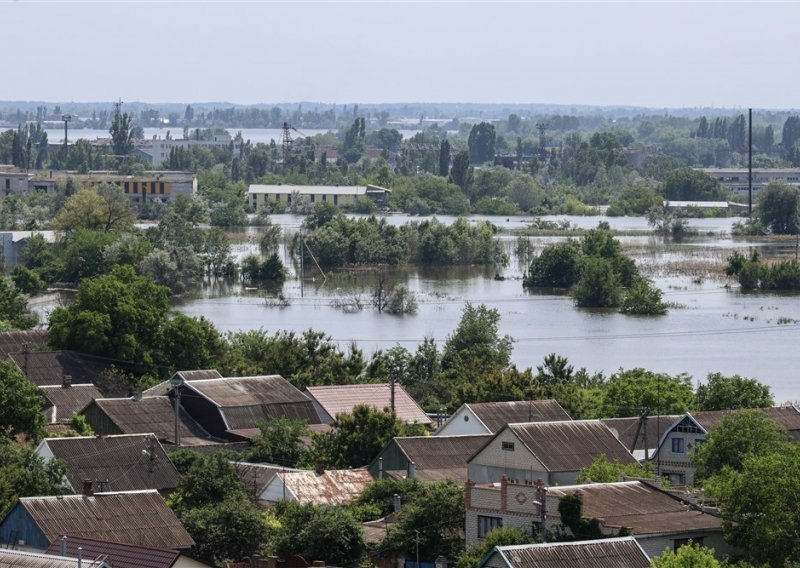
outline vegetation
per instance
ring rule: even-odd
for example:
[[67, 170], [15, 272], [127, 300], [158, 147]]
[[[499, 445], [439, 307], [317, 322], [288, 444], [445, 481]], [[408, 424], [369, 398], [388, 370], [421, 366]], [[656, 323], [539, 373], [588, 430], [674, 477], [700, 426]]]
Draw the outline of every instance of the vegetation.
[[651, 568], [718, 568], [722, 565], [715, 557], [714, 550], [690, 544], [681, 546], [677, 551], [666, 550], [661, 554], [653, 558]]
[[797, 188], [789, 185], [785, 182], [774, 181], [769, 183], [759, 191], [755, 211], [756, 219], [773, 234], [798, 234], [800, 230], [800, 193]]
[[800, 263], [795, 260], [782, 260], [768, 264], [762, 263], [757, 251], [753, 251], [749, 259], [736, 250], [728, 259], [728, 263], [724, 271], [730, 276], [736, 276], [743, 291], [750, 291], [759, 289], [767, 291], [786, 290], [800, 290]]
[[769, 386], [761, 383], [757, 379], [749, 378], [744, 378], [738, 375], [725, 376], [720, 373], [709, 373], [705, 384], [698, 385], [696, 393], [696, 409], [701, 410], [718, 410], [760, 408], [770, 407], [774, 405], [774, 400]]
[[247, 454], [247, 460], [254, 462], [262, 462], [290, 467], [294, 467], [301, 458], [303, 451], [302, 438], [311, 434], [305, 422], [297, 420], [291, 420], [281, 417], [259, 424], [260, 433], [252, 439], [252, 445]]
[[581, 470], [577, 478], [576, 482], [580, 484], [585, 483], [610, 483], [620, 481], [623, 476], [638, 478], [654, 479], [655, 475], [651, 468], [637, 464], [622, 464], [616, 461], [609, 461], [605, 455], [600, 455], [591, 465]]
[[492, 530], [487, 533], [481, 542], [471, 545], [462, 553], [459, 556], [456, 564], [458, 568], [475, 568], [487, 553], [491, 551], [495, 546], [504, 546], [528, 544], [531, 543], [531, 538], [526, 532], [521, 529], [513, 527], [500, 527]]
[[17, 444], [7, 439], [2, 439], [0, 443], [0, 510], [7, 512], [19, 497], [63, 494], [63, 482], [65, 471], [65, 465], [59, 460], [51, 460], [46, 462], [37, 454], [33, 448]]
[[42, 435], [45, 420], [41, 411], [43, 406], [44, 400], [39, 390], [35, 384], [27, 380], [24, 374], [11, 361], [0, 361], [0, 441], [13, 439], [20, 435], [35, 441]]

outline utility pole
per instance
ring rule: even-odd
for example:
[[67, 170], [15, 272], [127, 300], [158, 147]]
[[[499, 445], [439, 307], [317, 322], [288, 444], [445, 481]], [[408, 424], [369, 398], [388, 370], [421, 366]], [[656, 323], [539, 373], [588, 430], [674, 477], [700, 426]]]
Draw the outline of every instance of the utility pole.
[[305, 297], [304, 296], [304, 254], [305, 250], [304, 235], [301, 229], [300, 236], [301, 245], [300, 250], [300, 284], [301, 298]]
[[176, 373], [169, 381], [175, 395], [175, 405], [174, 428], [175, 444], [176, 448], [180, 448], [180, 440], [179, 419], [181, 392], [181, 388], [184, 383], [183, 377]]
[[419, 559], [419, 549], [420, 535], [420, 531], [416, 529], [414, 531], [416, 534], [416, 564], [415, 568], [420, 568]]
[[61, 118], [64, 123], [64, 144], [63, 149], [64, 159], [65, 161], [67, 157], [68, 147], [68, 122], [72, 120], [72, 115], [68, 114], [63, 114]]
[[752, 112], [752, 108], [749, 108], [749, 118], [748, 122], [749, 130], [748, 157], [749, 155], [748, 164], [748, 210], [750, 219], [752, 220], [753, 192], [752, 185], [753, 172], [752, 174], [752, 135], [753, 129]]

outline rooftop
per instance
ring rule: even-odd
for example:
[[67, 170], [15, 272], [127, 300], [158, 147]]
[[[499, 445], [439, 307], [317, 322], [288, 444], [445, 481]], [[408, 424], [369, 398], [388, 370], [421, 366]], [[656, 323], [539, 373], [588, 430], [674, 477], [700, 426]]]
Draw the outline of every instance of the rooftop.
[[47, 344], [48, 330], [42, 329], [40, 330], [18, 331], [10, 331], [0, 333], [0, 358], [4, 359], [8, 359], [11, 353], [20, 352], [24, 351], [26, 344], [30, 352]]
[[73, 412], [79, 412], [95, 399], [103, 396], [99, 389], [92, 384], [73, 384], [67, 387], [46, 385], [38, 388], [48, 402], [45, 412], [48, 423], [69, 422]]
[[365, 195], [369, 192], [385, 192], [389, 193], [392, 191], [378, 186], [371, 185], [361, 186], [322, 186], [300, 185], [273, 185], [251, 184], [248, 189], [248, 194], [293, 194], [291, 193], [323, 195], [321, 194], [356, 195]]
[[[174, 376], [179, 377], [185, 381], [204, 380], [208, 379], [223, 378], [221, 374], [215, 370], [191, 370], [187, 371], [177, 371]], [[142, 392], [143, 396], [165, 396], [173, 388], [168, 380], [160, 383]]]
[[[77, 556], [80, 546], [84, 558], [91, 558], [106, 557], [113, 568], [171, 568], [175, 563], [180, 555], [178, 551], [174, 550], [135, 545], [67, 535], [65, 540], [66, 546], [66, 551], [69, 556]], [[50, 545], [46, 552], [50, 554], [59, 554], [61, 544], [60, 539]]]
[[[379, 384], [366, 384], [313, 386], [306, 389], [307, 394], [320, 405], [325, 412], [333, 418], [340, 414], [352, 413], [354, 406], [365, 404], [379, 410], [388, 409], [391, 405], [391, 383], [381, 383]], [[395, 412], [398, 419], [407, 423], [417, 423], [429, 425], [433, 422], [417, 403], [400, 385], [395, 384]]]
[[466, 405], [493, 434], [506, 425], [512, 423], [572, 420], [569, 415], [556, 400], [546, 399], [544, 400], [498, 402], [470, 403]]
[[467, 481], [467, 461], [492, 437], [491, 433], [483, 435], [433, 436], [395, 437], [394, 441], [409, 461], [415, 464], [415, 476], [421, 480], [433, 481], [447, 479], [452, 479], [463, 482]]
[[71, 382], [77, 384], [84, 384], [91, 383], [100, 387], [107, 394], [124, 394], [122, 388], [111, 378], [106, 376], [106, 371], [109, 366], [108, 359], [74, 351], [63, 350], [63, 351], [37, 351], [11, 353], [10, 358], [23, 372], [31, 382], [40, 386], [56, 385], [61, 386], [65, 376], [71, 377]]
[[649, 568], [650, 560], [634, 538], [628, 537], [587, 541], [537, 544], [495, 547], [479, 566], [483, 567], [491, 556], [499, 555], [508, 568]]
[[108, 566], [101, 562], [94, 562], [89, 555], [80, 561], [75, 557], [68, 557], [15, 550], [5, 549], [0, 549], [0, 567], [5, 568], [101, 568]]
[[372, 477], [367, 470], [362, 468], [346, 470], [327, 470], [320, 474], [315, 471], [303, 471], [281, 472], [276, 474], [299, 502], [321, 505], [346, 505], [359, 496], [373, 481]]

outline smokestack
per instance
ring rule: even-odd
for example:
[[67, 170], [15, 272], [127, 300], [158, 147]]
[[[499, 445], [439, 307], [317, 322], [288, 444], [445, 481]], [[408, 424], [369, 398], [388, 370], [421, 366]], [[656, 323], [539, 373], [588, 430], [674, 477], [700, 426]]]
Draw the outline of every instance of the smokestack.
[[137, 402], [141, 401], [142, 397], [142, 391], [140, 388], [136, 388], [133, 392], [133, 400]]
[[408, 463], [407, 472], [407, 479], [411, 479], [415, 478], [416, 471], [416, 467], [415, 462], [411, 461]]
[[67, 553], [67, 536], [65, 535], [60, 538], [59, 549], [60, 556], [65, 557]]
[[317, 459], [315, 463], [315, 471], [317, 475], [321, 475], [324, 474], [325, 470], [325, 462], [321, 459]]
[[83, 549], [82, 547], [78, 547], [77, 552], [78, 564], [78, 568], [82, 568], [82, 555]]
[[378, 479], [383, 479], [383, 458], [381, 457], [379, 458], [378, 459]]
[[85, 496], [92, 496], [93, 494], [93, 484], [92, 480], [86, 478], [83, 482], [83, 487], [82, 494]]
[[72, 376], [67, 374], [64, 374], [62, 378], [62, 386], [63, 388], [67, 388], [71, 387], [72, 381]]

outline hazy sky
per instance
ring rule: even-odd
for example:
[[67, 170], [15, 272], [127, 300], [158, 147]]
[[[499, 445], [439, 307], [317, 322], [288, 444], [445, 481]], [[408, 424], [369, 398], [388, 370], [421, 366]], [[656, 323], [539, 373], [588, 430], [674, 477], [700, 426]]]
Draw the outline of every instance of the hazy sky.
[[661, 107], [710, 106], [776, 108], [800, 108], [800, 61], [796, 29], [800, 18], [800, 3], [566, 2], [172, 2], [41, 2], [0, 0], [0, 100], [92, 101], [121, 99], [153, 102], [226, 101], [238, 103], [316, 101], [340, 103], [417, 101], [629, 105]]

